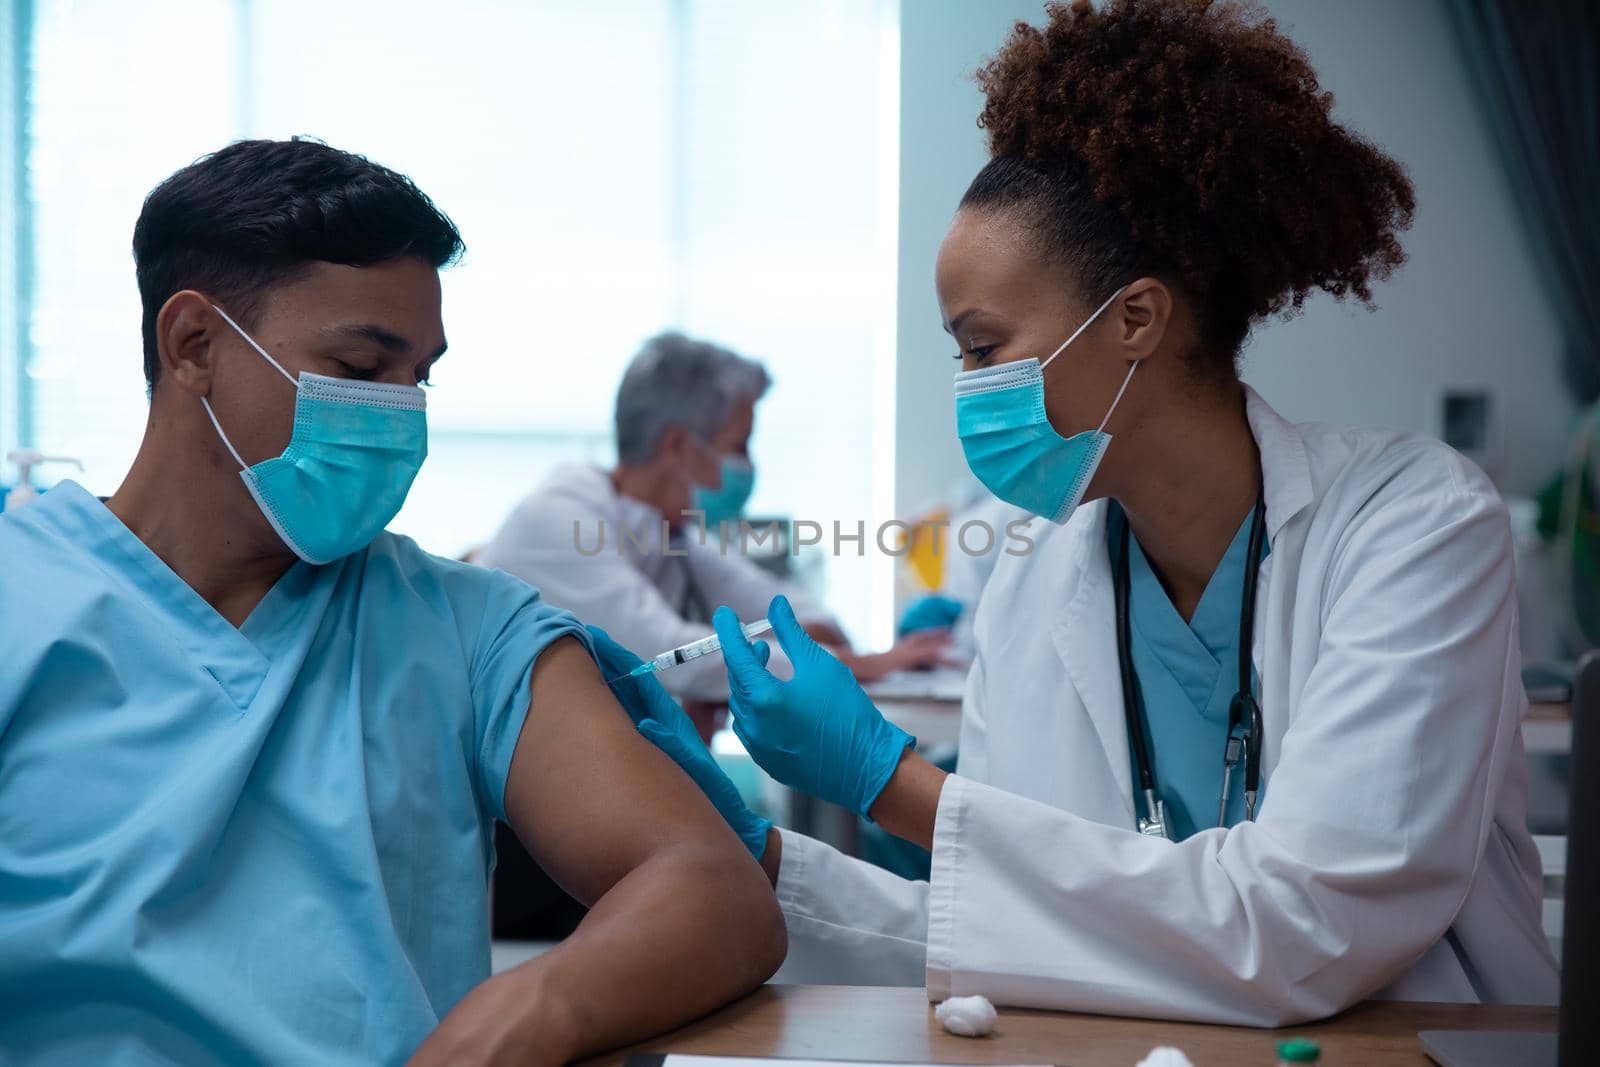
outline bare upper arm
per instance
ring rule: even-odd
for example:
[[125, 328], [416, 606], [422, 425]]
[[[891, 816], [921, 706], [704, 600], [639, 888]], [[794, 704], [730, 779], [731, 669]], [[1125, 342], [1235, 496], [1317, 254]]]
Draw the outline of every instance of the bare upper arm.
[[504, 794], [507, 819], [533, 858], [568, 892], [590, 906], [630, 871], [661, 850], [683, 845], [726, 850], [732, 861], [748, 858], [742, 845], [690, 779], [639, 734], [602, 679], [593, 659], [579, 641], [568, 636], [550, 644], [540, 655], [532, 674], [529, 710], [513, 754]]

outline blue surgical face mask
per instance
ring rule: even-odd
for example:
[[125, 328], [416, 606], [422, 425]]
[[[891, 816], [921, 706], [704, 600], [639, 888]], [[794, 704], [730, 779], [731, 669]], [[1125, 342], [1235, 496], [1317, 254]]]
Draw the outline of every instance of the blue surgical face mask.
[[1052, 427], [1046, 414], [1043, 369], [1092, 324], [1123, 291], [1114, 292], [1043, 364], [1035, 357], [955, 374], [957, 428], [970, 470], [996, 497], [1057, 523], [1065, 523], [1082, 499], [1112, 437], [1104, 431], [1138, 364], [1134, 362], [1099, 428], [1063, 438]]
[[720, 462], [721, 486], [718, 490], [696, 485], [693, 491], [693, 507], [703, 512], [706, 528], [714, 527], [724, 521], [733, 521], [740, 517], [753, 490], [754, 478], [753, 465], [746, 457], [725, 454]]
[[397, 514], [427, 454], [426, 395], [419, 387], [350, 380], [302, 372], [296, 380], [220, 308], [213, 309], [297, 390], [292, 436], [282, 455], [248, 466], [224, 433], [206, 397], [200, 400], [223, 442], [240, 466], [241, 478], [270, 525], [296, 556], [312, 564], [325, 564], [367, 546]]

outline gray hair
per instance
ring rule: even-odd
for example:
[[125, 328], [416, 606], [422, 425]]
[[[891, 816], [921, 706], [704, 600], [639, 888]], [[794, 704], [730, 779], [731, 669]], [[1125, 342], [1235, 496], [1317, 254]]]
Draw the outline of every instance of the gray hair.
[[664, 432], [672, 425], [683, 426], [702, 440], [708, 440], [726, 425], [738, 401], [761, 399], [772, 381], [762, 364], [711, 343], [692, 339], [678, 332], [665, 332], [648, 339], [626, 369], [616, 395], [615, 426], [618, 457], [622, 463], [645, 463], [656, 455]]

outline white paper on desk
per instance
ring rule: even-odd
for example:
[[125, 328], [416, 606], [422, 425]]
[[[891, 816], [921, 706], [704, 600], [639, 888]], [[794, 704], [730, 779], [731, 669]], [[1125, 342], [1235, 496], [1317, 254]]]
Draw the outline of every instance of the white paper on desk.
[[887, 700], [928, 700], [958, 703], [963, 699], [967, 672], [961, 668], [943, 667], [926, 671], [898, 671], [863, 687], [871, 698]]
[[[663, 1058], [663, 1067], [773, 1067], [776, 1063], [786, 1067], [934, 1067], [934, 1065], [903, 1064], [899, 1063], [889, 1064], [877, 1061], [854, 1061], [732, 1057], [668, 1054]], [[1008, 1065], [1008, 1067], [1048, 1067], [1048, 1065]], [[952, 1067], [947, 1064], [939, 1067]]]

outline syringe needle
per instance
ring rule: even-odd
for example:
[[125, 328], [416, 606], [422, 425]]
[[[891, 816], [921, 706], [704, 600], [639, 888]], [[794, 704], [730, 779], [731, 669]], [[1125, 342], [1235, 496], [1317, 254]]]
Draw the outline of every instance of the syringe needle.
[[643, 662], [625, 674], [606, 679], [606, 684], [611, 685], [621, 681], [646, 675], [654, 672], [655, 668], [654, 664], [649, 662]]
[[[643, 662], [626, 674], [609, 680], [607, 684], [652, 673], [694, 660], [706, 655], [721, 651], [721, 642], [715, 633], [706, 637], [660, 654], [652, 660]], [[765, 618], [740, 626], [747, 640], [763, 635], [773, 628]]]

